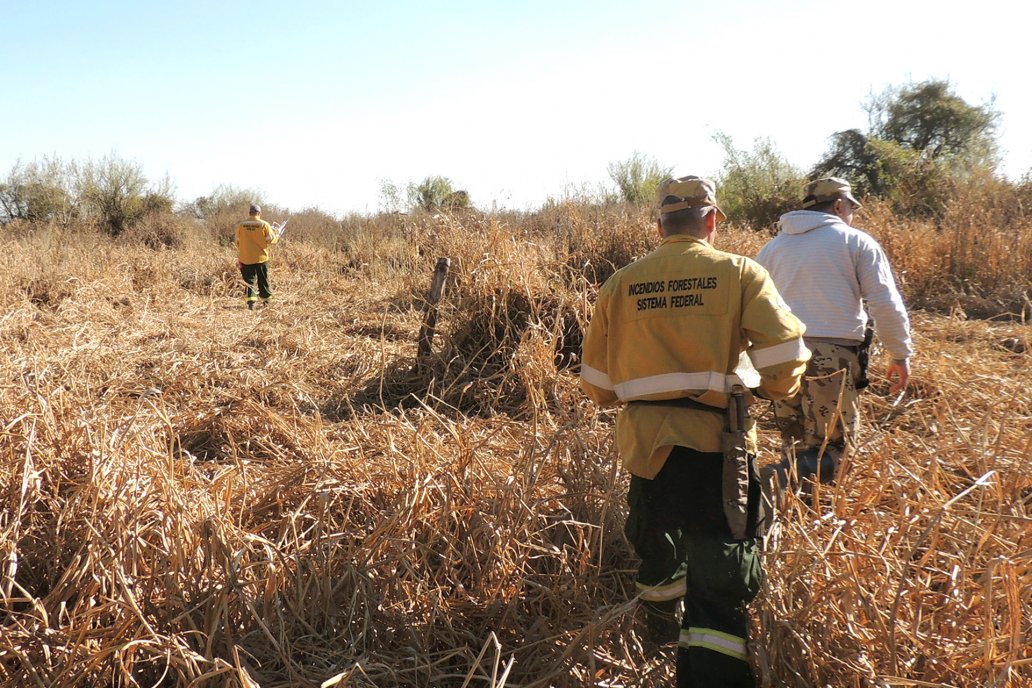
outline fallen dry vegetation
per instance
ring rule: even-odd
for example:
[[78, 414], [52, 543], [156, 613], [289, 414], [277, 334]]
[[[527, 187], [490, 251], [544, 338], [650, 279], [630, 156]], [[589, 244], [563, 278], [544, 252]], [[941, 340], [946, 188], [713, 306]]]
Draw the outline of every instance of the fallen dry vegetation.
[[[671, 656], [649, 654], [634, 632], [633, 555], [622, 534], [626, 477], [617, 469], [611, 439], [613, 411], [595, 409], [582, 398], [568, 366], [599, 280], [648, 246], [652, 230], [644, 213], [571, 204], [524, 217], [385, 218], [327, 236], [296, 230], [275, 253], [272, 272], [277, 304], [254, 314], [243, 309], [231, 248], [201, 229], [156, 227], [114, 240], [89, 231], [17, 226], [6, 233], [0, 277], [0, 686], [656, 686], [672, 684]], [[867, 221], [893, 254], [910, 301], [940, 309], [915, 313], [916, 377], [907, 397], [889, 400], [881, 378], [863, 401], [868, 422], [860, 454], [839, 483], [806, 501], [787, 496], [767, 556], [768, 583], [756, 604], [754, 660], [765, 686], [1030, 686], [1032, 679], [1032, 371], [1022, 295], [1032, 293], [1032, 231], [1026, 228], [970, 257], [979, 266], [994, 254], [996, 291], [972, 268], [967, 289], [945, 290], [947, 275], [926, 274], [957, 258], [955, 237], [924, 227], [895, 227], [874, 209]], [[415, 343], [432, 266], [439, 255], [453, 258], [433, 356], [417, 365]], [[764, 237], [732, 229], [720, 235], [720, 246], [752, 255]], [[995, 304], [1015, 317], [982, 321], [964, 317]], [[775, 444], [767, 410], [760, 409], [768, 449]]]

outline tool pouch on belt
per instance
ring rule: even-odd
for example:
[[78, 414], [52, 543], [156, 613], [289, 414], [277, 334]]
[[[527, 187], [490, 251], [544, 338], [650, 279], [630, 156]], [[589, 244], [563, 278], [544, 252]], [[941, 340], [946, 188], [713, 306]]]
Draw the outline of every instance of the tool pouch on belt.
[[722, 435], [723, 469], [722, 492], [724, 513], [734, 539], [745, 539], [748, 530], [749, 520], [748, 498], [749, 490], [749, 468], [750, 456], [747, 449], [746, 438], [746, 428], [747, 412], [743, 385], [736, 384], [732, 386], [727, 409], [727, 429]]
[[865, 329], [864, 338], [857, 351], [857, 356], [859, 367], [859, 372], [855, 384], [855, 389], [859, 391], [869, 386], [870, 382], [868, 376], [870, 349], [873, 338], [874, 331], [873, 327], [874, 325], [873, 320], [868, 319]]

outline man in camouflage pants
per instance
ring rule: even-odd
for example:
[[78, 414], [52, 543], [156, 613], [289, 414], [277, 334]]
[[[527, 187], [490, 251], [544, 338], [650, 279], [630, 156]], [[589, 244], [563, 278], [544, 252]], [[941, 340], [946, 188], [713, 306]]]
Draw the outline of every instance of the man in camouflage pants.
[[805, 341], [812, 354], [798, 395], [775, 403], [775, 415], [781, 430], [785, 459], [778, 468], [784, 477], [794, 459], [800, 479], [819, 474], [822, 481], [830, 482], [841, 457], [848, 452], [858, 429], [858, 394], [867, 381], [859, 357], [866, 357], [868, 310], [879, 338], [892, 357], [885, 373], [894, 383], [890, 393], [899, 393], [907, 384], [913, 350], [908, 316], [884, 251], [873, 237], [851, 225], [855, 211], [861, 207], [846, 180], [832, 177], [812, 181], [805, 187], [802, 209], [784, 214], [779, 221], [780, 232], [758, 253], [756, 261], [767, 268], [777, 288], [793, 312], [807, 325]]
[[[858, 428], [858, 400], [857, 377], [860, 369], [857, 347], [837, 345], [805, 338], [812, 355], [798, 394], [788, 399], [774, 402], [775, 419], [782, 434], [785, 452], [794, 446], [799, 477], [803, 478], [815, 473], [823, 483], [831, 481], [838, 463], [847, 450], [850, 438], [856, 435]], [[787, 476], [788, 458], [781, 465], [783, 480]], [[828, 441], [824, 452], [819, 451], [826, 437]]]

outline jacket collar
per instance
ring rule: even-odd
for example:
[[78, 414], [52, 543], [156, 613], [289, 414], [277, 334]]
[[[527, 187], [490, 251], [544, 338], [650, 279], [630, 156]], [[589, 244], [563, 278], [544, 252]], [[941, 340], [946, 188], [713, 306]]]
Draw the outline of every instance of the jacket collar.
[[666, 236], [662, 241], [660, 245], [663, 246], [669, 243], [674, 243], [693, 242], [705, 245], [710, 245], [706, 241], [700, 238], [688, 235], [680, 234]]

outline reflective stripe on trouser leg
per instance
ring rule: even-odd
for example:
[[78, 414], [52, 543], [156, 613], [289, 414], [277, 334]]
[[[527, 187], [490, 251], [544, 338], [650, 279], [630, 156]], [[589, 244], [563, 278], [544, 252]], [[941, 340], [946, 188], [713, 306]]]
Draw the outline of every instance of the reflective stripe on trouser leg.
[[241, 276], [246, 285], [245, 298], [246, 303], [251, 304], [257, 302], [257, 294], [256, 285], [258, 278], [257, 265], [250, 264], [240, 265]]
[[[734, 540], [726, 521], [721, 495], [723, 456], [719, 453], [705, 453], [677, 446], [653, 480], [632, 476], [628, 492], [629, 513], [624, 532], [642, 560], [637, 579], [639, 590], [651, 589], [656, 597], [672, 595], [685, 585], [683, 630], [690, 636], [703, 628], [708, 634], [677, 650], [677, 684], [679, 688], [756, 688], [751, 663], [742, 659], [744, 638], [748, 635], [747, 603], [758, 593], [761, 573], [758, 537]], [[758, 478], [750, 472], [750, 520], [754, 523], [760, 494]], [[738, 644], [728, 641], [739, 637]]]
[[648, 585], [640, 580], [636, 582], [636, 587], [638, 591], [640, 599], [648, 601], [663, 601], [676, 600], [682, 598], [686, 592], [686, 580], [682, 577], [667, 583], [656, 585]]
[[694, 627], [681, 630], [679, 641], [679, 647], [686, 648], [696, 647], [713, 651], [744, 661], [748, 661], [746, 639], [713, 629]]
[[685, 509], [677, 473], [679, 460], [668, 460], [668, 465], [652, 480], [632, 476], [627, 498], [630, 506], [624, 532], [641, 560], [637, 576], [636, 587], [641, 599], [646, 601], [661, 602], [680, 599], [685, 593], [684, 535], [682, 525], [684, 518], [680, 512]]
[[685, 600], [685, 615], [679, 640], [678, 655], [678, 688], [754, 688], [755, 682], [746, 647], [749, 626], [747, 606], [758, 592], [762, 575], [759, 537], [736, 540], [724, 536], [698, 533], [687, 538], [688, 584]]

